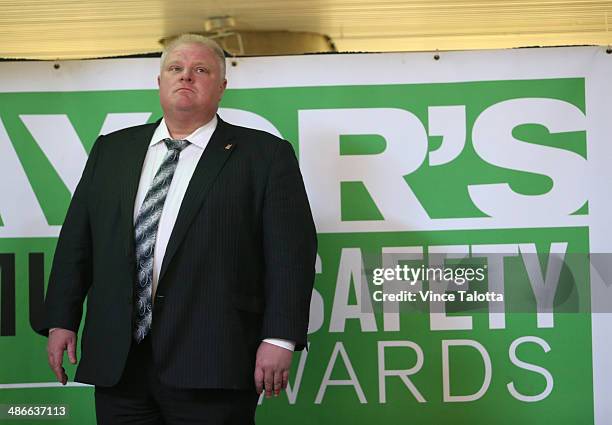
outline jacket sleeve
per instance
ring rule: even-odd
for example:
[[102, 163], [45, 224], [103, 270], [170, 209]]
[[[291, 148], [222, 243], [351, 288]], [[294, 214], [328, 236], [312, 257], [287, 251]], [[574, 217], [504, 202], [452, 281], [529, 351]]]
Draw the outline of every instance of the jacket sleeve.
[[264, 283], [265, 289], [265, 309], [262, 330], [262, 338], [279, 338], [296, 342], [295, 350], [300, 350], [305, 348], [311, 298], [314, 280], [317, 244], [316, 231], [297, 159], [291, 145], [286, 141], [280, 141], [276, 149], [270, 168], [265, 194], [263, 210], [263, 243], [265, 267]]
[[85, 166], [83, 173], [72, 198], [59, 237], [55, 252], [45, 300], [45, 315], [44, 326], [36, 331], [44, 336], [48, 336], [49, 328], [61, 328], [78, 331], [82, 316], [84, 300], [91, 285], [92, 273], [92, 246], [89, 209], [88, 205], [90, 196], [95, 196], [91, 188], [103, 135], [95, 141]]

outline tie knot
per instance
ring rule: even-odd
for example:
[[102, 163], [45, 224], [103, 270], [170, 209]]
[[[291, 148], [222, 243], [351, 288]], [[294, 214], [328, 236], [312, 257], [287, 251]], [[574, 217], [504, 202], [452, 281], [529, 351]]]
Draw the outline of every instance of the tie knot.
[[168, 150], [171, 151], [181, 152], [190, 142], [188, 140], [178, 139], [173, 139], [167, 138], [163, 140], [163, 141], [167, 147]]

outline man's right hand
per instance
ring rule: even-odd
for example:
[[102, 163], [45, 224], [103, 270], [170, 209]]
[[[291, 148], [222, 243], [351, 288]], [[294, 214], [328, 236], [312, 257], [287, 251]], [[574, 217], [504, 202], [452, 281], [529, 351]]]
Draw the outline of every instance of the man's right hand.
[[60, 328], [56, 328], [49, 332], [47, 349], [48, 355], [48, 361], [51, 368], [55, 374], [58, 381], [64, 385], [68, 382], [68, 378], [62, 365], [64, 352], [67, 350], [69, 359], [72, 364], [77, 364], [76, 350], [77, 336], [75, 332], [73, 331]]

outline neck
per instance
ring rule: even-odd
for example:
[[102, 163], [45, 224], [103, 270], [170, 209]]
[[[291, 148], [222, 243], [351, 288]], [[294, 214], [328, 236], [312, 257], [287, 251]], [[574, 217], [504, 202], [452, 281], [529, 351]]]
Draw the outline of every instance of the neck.
[[164, 119], [170, 135], [174, 139], [184, 139], [198, 128], [209, 122], [213, 119], [214, 115], [202, 117], [203, 116], [195, 116], [191, 113], [185, 114], [168, 113], [170, 114], [164, 114]]

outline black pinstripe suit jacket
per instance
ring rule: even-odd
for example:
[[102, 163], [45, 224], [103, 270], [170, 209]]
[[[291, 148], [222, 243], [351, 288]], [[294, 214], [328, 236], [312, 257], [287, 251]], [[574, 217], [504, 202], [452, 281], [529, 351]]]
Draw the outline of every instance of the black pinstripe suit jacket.
[[[252, 388], [256, 349], [263, 338], [282, 338], [296, 341], [298, 350], [305, 346], [316, 253], [316, 233], [297, 160], [290, 144], [267, 133], [228, 124], [219, 119], [217, 127], [196, 168], [185, 195], [162, 263], [154, 307], [151, 335], [154, 358], [162, 383], [183, 388]], [[102, 386], [112, 386], [120, 379], [131, 343], [135, 268], [133, 225], [133, 208], [143, 162], [156, 124], [147, 124], [121, 130], [98, 138], [92, 149], [82, 177], [72, 199], [57, 245], [45, 302], [45, 329], [39, 330], [44, 335], [53, 326], [77, 331], [80, 324], [85, 296], [87, 300], [86, 318], [81, 343], [82, 353], [75, 380]]]

